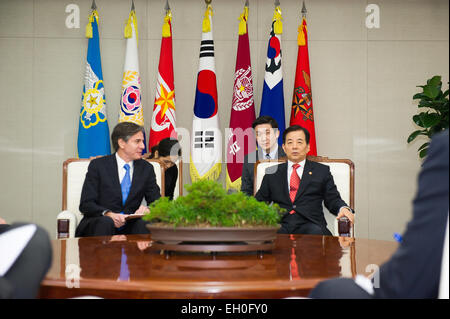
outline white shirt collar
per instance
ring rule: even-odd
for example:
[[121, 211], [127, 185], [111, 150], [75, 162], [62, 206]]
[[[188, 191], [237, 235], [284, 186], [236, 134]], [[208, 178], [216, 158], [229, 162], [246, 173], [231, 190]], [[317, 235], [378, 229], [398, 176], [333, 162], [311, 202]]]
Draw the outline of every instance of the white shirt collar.
[[[299, 165], [300, 163], [300, 167], [303, 168], [304, 168], [306, 161], [306, 159], [304, 159], [304, 160], [298, 163]], [[288, 161], [288, 167], [289, 169], [292, 168], [292, 167], [295, 163], [289, 160]]]
[[123, 168], [125, 164], [129, 164], [130, 168], [131, 169], [132, 169], [134, 165], [133, 166], [134, 161], [126, 162], [119, 156], [117, 152], [115, 153], [117, 164], [119, 169], [123, 169]]
[[278, 144], [274, 145], [274, 149], [269, 152], [271, 153], [268, 153], [264, 150], [261, 149], [262, 159], [267, 159], [266, 156], [268, 154], [270, 155], [270, 159], [272, 160], [277, 158], [277, 155], [276, 157], [278, 150], [278, 145], [276, 145]]

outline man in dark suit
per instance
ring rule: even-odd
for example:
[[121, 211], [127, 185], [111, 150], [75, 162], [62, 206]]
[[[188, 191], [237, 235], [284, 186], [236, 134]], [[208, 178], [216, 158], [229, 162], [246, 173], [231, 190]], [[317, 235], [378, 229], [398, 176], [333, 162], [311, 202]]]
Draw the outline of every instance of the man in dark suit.
[[255, 132], [256, 139], [258, 146], [258, 150], [248, 154], [244, 158], [243, 169], [241, 179], [241, 191], [250, 196], [254, 196], [254, 164], [259, 160], [277, 160], [278, 158], [286, 156], [282, 148], [277, 143], [279, 134], [278, 125], [275, 119], [269, 116], [261, 116], [252, 123], [252, 127]]
[[142, 153], [145, 141], [142, 127], [131, 122], [123, 122], [116, 125], [111, 136], [112, 143], [116, 153], [112, 155], [98, 158], [90, 162], [82, 190], [79, 209], [84, 215], [76, 231], [76, 237], [87, 236], [105, 236], [119, 234], [133, 234], [148, 233], [144, 222], [141, 218], [126, 220], [126, 216], [130, 214], [141, 215], [148, 212], [148, 208], [141, 205], [144, 196], [148, 205], [160, 197], [160, 191], [152, 165], [142, 159]]
[[418, 189], [413, 204], [413, 218], [408, 224], [399, 248], [387, 262], [380, 267], [379, 272], [373, 276], [379, 279], [379, 285], [373, 286], [370, 280], [364, 277], [355, 280], [348, 278], [332, 279], [321, 283], [311, 292], [310, 297], [315, 298], [432, 298], [438, 297], [444, 242], [449, 213], [449, 133], [447, 129], [433, 138], [418, 179]]
[[269, 168], [264, 177], [260, 188], [255, 196], [256, 200], [276, 203], [287, 211], [282, 218], [279, 233], [294, 234], [309, 234], [332, 235], [327, 228], [322, 206], [322, 201], [329, 211], [339, 218], [347, 216], [352, 224], [354, 219], [352, 211], [341, 198], [333, 179], [328, 166], [307, 160], [306, 156], [310, 149], [309, 144], [310, 135], [306, 129], [297, 125], [286, 128], [283, 134], [283, 147], [289, 162], [278, 165], [275, 169]]

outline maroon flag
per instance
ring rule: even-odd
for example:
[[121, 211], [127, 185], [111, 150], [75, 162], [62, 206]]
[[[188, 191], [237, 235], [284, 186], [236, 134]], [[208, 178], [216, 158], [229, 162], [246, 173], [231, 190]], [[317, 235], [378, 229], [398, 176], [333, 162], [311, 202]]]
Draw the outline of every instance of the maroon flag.
[[244, 156], [249, 153], [253, 152], [256, 148], [255, 139], [251, 126], [255, 118], [255, 112], [253, 96], [253, 87], [250, 54], [249, 39], [247, 30], [248, 6], [245, 6], [244, 10], [240, 17], [238, 46], [237, 53], [235, 73], [235, 79], [233, 89], [233, 93], [232, 108], [230, 118], [230, 131], [227, 148], [227, 189], [240, 190]]

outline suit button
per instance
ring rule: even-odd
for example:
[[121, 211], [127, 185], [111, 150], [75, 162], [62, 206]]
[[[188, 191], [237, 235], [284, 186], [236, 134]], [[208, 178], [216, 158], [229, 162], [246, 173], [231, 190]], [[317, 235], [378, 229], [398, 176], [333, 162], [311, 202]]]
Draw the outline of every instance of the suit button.
[[296, 207], [296, 205], [293, 205], [294, 210]]

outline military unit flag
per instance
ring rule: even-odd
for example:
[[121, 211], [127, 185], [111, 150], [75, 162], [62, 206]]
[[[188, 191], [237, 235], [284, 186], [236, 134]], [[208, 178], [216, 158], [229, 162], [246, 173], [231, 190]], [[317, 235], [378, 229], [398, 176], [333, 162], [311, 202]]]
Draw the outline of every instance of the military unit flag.
[[[138, 49], [138, 32], [136, 14], [133, 6], [125, 26], [124, 35], [126, 39], [126, 50], [122, 86], [120, 101], [119, 123], [124, 122], [131, 122], [144, 127], [144, 121], [141, 91], [141, 82], [139, 70]], [[146, 149], [144, 149], [142, 153], [146, 153]]]
[[230, 134], [226, 151], [227, 165], [227, 174], [226, 181], [227, 189], [234, 189], [239, 191], [241, 187], [241, 179], [244, 156], [256, 150], [255, 139], [252, 129], [252, 124], [255, 119], [255, 112], [253, 94], [253, 86], [250, 53], [249, 38], [247, 30], [248, 11], [248, 6], [245, 6], [244, 11], [240, 16], [238, 45], [236, 61], [235, 74], [230, 120]]
[[170, 9], [167, 9], [162, 29], [162, 36], [156, 90], [149, 140], [149, 147], [150, 149], [159, 143], [162, 139], [170, 137], [177, 138], [176, 129], [175, 100], [174, 81], [172, 43], [172, 29], [171, 25], [172, 21], [172, 17]]
[[280, 134], [278, 144], [282, 145], [282, 135], [285, 129], [285, 121], [284, 98], [283, 86], [282, 65], [281, 39], [282, 29], [282, 16], [281, 9], [278, 5], [274, 11], [274, 13], [271, 30], [269, 38], [266, 63], [262, 97], [261, 101], [260, 116], [267, 115], [273, 117], [278, 123]]
[[310, 150], [309, 155], [317, 156], [317, 152], [314, 120], [313, 111], [313, 104], [311, 90], [310, 70], [308, 48], [307, 23], [304, 16], [298, 30], [298, 54], [294, 88], [291, 113], [290, 121], [290, 125], [299, 125], [306, 128], [310, 134]]
[[101, 62], [99, 38], [98, 24], [99, 16], [97, 11], [94, 7], [89, 17], [89, 21], [86, 28], [86, 35], [89, 39], [88, 42], [87, 57], [81, 107], [79, 118], [79, 126], [77, 146], [78, 146], [78, 158], [88, 158], [93, 156], [108, 155], [111, 153], [109, 131], [107, 120], [105, 96], [103, 79]]

